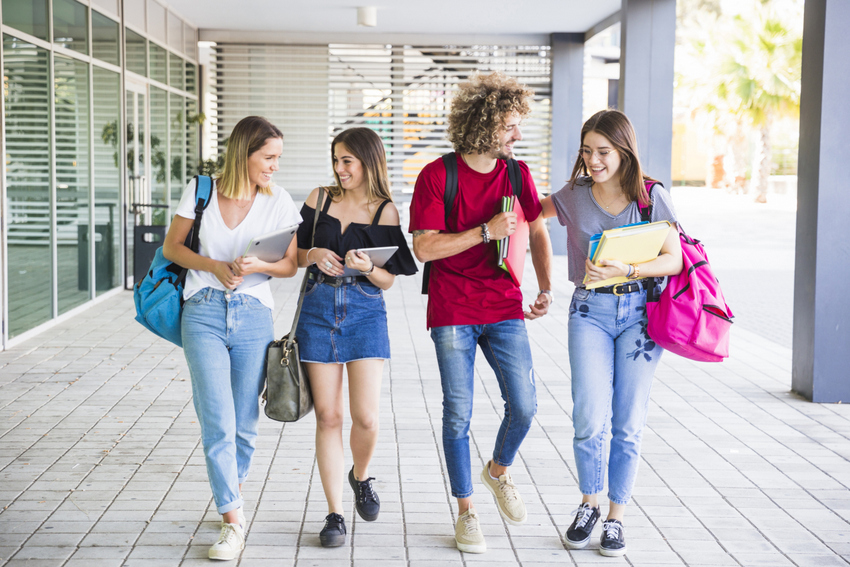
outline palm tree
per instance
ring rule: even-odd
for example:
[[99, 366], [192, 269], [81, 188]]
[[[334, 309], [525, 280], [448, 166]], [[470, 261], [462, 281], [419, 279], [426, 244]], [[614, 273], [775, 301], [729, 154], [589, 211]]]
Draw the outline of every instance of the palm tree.
[[[746, 128], [755, 128], [759, 135], [753, 167], [752, 185], [757, 189], [757, 201], [765, 203], [771, 160], [770, 127], [777, 117], [799, 115], [802, 44], [802, 0], [754, 0], [750, 8], [733, 17], [707, 15], [698, 21], [700, 29], [691, 37], [689, 53], [692, 63], [681, 68], [682, 82], [693, 93], [691, 107], [712, 117], [715, 129], [731, 140], [741, 140]], [[735, 155], [737, 163], [742, 163], [741, 155]]]

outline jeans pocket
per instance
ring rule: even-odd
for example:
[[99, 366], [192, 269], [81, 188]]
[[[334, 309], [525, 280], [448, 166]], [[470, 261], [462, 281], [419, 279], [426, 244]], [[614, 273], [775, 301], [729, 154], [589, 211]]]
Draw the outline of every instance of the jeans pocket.
[[376, 286], [369, 284], [362, 284], [358, 281], [355, 285], [356, 289], [363, 295], [371, 299], [377, 299], [382, 298], [382, 290]]
[[569, 316], [573, 316], [577, 311], [581, 311], [584, 318], [589, 308], [584, 304], [592, 294], [593, 291], [582, 288], [576, 288], [572, 297], [569, 309]]
[[196, 305], [201, 303], [205, 300], [206, 294], [206, 288], [198, 291], [189, 298], [184, 301], [184, 307], [187, 305]]
[[308, 280], [305, 290], [304, 295], [305, 297], [308, 296], [314, 292], [318, 286], [318, 284], [313, 280]]

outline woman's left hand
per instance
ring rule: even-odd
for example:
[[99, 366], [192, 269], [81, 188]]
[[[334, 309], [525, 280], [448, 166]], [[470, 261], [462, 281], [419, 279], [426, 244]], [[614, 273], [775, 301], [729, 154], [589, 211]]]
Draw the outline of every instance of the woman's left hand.
[[234, 274], [240, 276], [244, 276], [249, 274], [261, 272], [265, 271], [267, 264], [258, 258], [251, 256], [246, 257], [239, 257], [231, 263], [230, 267]]
[[357, 270], [361, 272], [365, 272], [370, 270], [372, 266], [372, 261], [368, 255], [355, 249], [352, 249], [347, 252], [345, 256], [345, 263], [346, 267]]
[[600, 260], [600, 266], [595, 265], [587, 258], [585, 264], [586, 268], [586, 272], [589, 277], [589, 282], [595, 282], [604, 280], [615, 277], [626, 277], [631, 269], [628, 264], [615, 260]]

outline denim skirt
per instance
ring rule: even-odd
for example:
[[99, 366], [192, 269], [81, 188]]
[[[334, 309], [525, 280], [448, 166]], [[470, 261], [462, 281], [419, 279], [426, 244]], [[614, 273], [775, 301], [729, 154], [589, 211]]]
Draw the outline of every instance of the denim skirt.
[[390, 350], [387, 326], [387, 319], [382, 290], [368, 282], [358, 281], [334, 287], [326, 283], [319, 283], [309, 280], [306, 288], [301, 314], [296, 332], [302, 361], [316, 363], [343, 363], [364, 359], [390, 359]]

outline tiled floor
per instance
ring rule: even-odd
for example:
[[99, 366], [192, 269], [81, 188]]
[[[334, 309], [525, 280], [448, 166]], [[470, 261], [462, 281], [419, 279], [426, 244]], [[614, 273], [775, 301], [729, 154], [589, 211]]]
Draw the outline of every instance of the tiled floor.
[[[469, 565], [709, 565], [825, 566], [850, 564], [850, 409], [845, 405], [811, 404], [789, 392], [791, 351], [746, 328], [734, 328], [733, 358], [721, 364], [699, 364], [666, 354], [657, 371], [638, 482], [625, 521], [629, 554], [616, 560], [599, 556], [595, 539], [586, 551], [566, 551], [560, 539], [579, 500], [572, 448], [571, 405], [566, 329], [569, 283], [555, 285], [558, 301], [549, 316], [528, 325], [538, 381], [539, 413], [512, 471], [529, 509], [529, 520], [524, 526], [509, 526], [500, 519], [491, 496], [477, 482], [475, 499], [490, 550], [484, 555], [460, 554], [453, 545], [454, 505], [449, 495], [440, 445], [441, 395], [434, 349], [425, 327], [424, 303], [417, 278], [400, 278], [386, 295], [394, 360], [385, 368], [379, 446], [371, 469], [383, 504], [379, 520], [368, 524], [355, 517], [347, 487], [348, 545], [335, 549], [320, 548], [317, 535], [327, 510], [313, 456], [314, 416], [284, 427], [263, 418], [256, 462], [245, 490], [249, 527], [247, 545], [238, 564], [246, 567], [325, 566], [411, 567]], [[155, 338], [133, 320], [132, 297], [124, 292], [0, 355], [0, 565], [110, 567], [207, 565], [206, 550], [217, 538], [219, 517], [211, 504], [186, 364], [179, 349]], [[479, 356], [472, 433], [474, 477], [489, 457], [503, 404], [491, 370]], [[291, 321], [298, 281], [275, 282], [277, 334], [283, 334]], [[528, 299], [537, 291], [531, 274], [525, 279]], [[555, 280], [566, 283], [563, 261], [558, 261]]]

